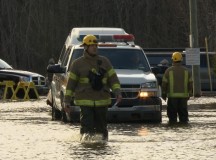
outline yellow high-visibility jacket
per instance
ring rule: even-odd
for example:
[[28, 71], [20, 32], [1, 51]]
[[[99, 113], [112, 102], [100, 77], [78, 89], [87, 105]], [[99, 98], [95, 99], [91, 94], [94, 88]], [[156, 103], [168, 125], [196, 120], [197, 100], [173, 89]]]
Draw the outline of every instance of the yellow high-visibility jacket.
[[192, 96], [192, 77], [190, 73], [186, 67], [182, 66], [182, 64], [180, 63], [173, 63], [173, 66], [169, 67], [165, 72], [163, 76], [162, 83], [162, 94], [167, 96], [169, 99], [169, 97], [176, 98], [187, 98], [191, 96]]
[[[69, 69], [68, 75], [68, 79], [64, 101], [66, 103], [70, 103], [72, 97], [74, 97], [74, 104], [78, 106], [87, 106], [91, 107], [96, 106], [107, 106], [111, 104], [110, 89], [111, 88], [115, 95], [117, 95], [121, 94], [120, 89], [120, 83], [115, 71], [112, 66], [109, 60], [105, 57], [97, 55], [93, 57], [91, 56], [86, 52], [84, 52], [83, 56], [75, 60], [72, 64]], [[104, 69], [106, 72], [102, 81], [104, 85], [102, 89], [98, 91], [93, 89], [92, 88], [88, 78], [89, 72], [90, 70], [94, 69], [98, 70], [99, 67]], [[100, 66], [98, 63], [100, 60]]]

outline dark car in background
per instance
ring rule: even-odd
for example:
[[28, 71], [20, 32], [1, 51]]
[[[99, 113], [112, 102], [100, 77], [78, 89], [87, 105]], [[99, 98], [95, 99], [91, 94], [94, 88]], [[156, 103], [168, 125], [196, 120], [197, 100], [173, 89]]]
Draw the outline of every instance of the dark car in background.
[[[48, 92], [48, 88], [46, 82], [46, 78], [43, 76], [37, 73], [21, 70], [17, 70], [15, 69], [7, 63], [4, 60], [0, 59], [0, 82], [7, 81], [12, 81], [16, 84], [21, 81], [28, 82], [34, 82], [36, 88], [40, 96], [41, 95], [45, 94]], [[0, 86], [0, 96], [1, 98], [3, 93], [4, 87], [5, 86]]]
[[[210, 68], [211, 78], [208, 73], [207, 57], [207, 53], [205, 52], [201, 49], [200, 54], [200, 72], [201, 90], [204, 91], [211, 91], [210, 84], [210, 77], [211, 79], [211, 83], [213, 92], [214, 91], [216, 91], [216, 74], [215, 70], [216, 66], [216, 52], [208, 52], [208, 53]], [[192, 70], [192, 66], [190, 65], [186, 65], [186, 53], [184, 50], [178, 49], [174, 50], [156, 49], [145, 49], [145, 52], [148, 59], [153, 72], [156, 74], [156, 78], [157, 77], [157, 73], [160, 68], [159, 64], [164, 60], [167, 60], [170, 67], [172, 64], [172, 59], [171, 61], [172, 53], [176, 51], [180, 51], [182, 52], [183, 60], [182, 64], [187, 67], [191, 72]]]

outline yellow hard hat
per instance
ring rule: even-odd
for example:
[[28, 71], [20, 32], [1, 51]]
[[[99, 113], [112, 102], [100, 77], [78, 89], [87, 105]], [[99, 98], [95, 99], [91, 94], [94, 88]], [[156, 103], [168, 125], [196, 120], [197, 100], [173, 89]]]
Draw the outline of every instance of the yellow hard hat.
[[179, 52], [174, 52], [172, 55], [172, 60], [175, 62], [182, 61], [182, 54]]
[[96, 44], [97, 46], [98, 43], [97, 38], [93, 35], [86, 35], [83, 39], [83, 44], [88, 45], [95, 45]]

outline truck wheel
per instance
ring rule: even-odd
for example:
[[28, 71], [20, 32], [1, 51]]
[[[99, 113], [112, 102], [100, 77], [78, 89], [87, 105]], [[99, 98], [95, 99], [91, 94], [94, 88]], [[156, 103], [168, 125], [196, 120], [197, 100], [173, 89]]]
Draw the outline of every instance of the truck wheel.
[[158, 114], [157, 117], [152, 121], [155, 123], [161, 123], [162, 121], [162, 113]]
[[52, 106], [52, 120], [60, 120], [62, 116], [60, 111], [56, 109], [56, 108]]
[[61, 112], [62, 116], [62, 120], [65, 124], [66, 123], [68, 122], [66, 114], [66, 112], [64, 111]]
[[62, 117], [62, 121], [65, 123], [69, 122], [68, 121], [66, 113], [64, 110], [63, 97], [63, 95], [61, 95], [61, 105], [62, 109], [61, 113]]
[[53, 95], [52, 97], [52, 103], [53, 101], [51, 108], [52, 106], [52, 120], [60, 120], [62, 116], [61, 111], [57, 110], [55, 106], [55, 102], [53, 98]]
[[158, 118], [157, 122], [160, 123], [162, 122], [162, 115]]

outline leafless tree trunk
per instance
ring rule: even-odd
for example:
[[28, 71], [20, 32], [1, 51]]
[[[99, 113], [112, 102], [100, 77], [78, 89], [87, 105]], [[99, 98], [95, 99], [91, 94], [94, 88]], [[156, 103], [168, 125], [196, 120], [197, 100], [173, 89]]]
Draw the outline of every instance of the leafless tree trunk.
[[[67, 35], [73, 27], [122, 27], [129, 33], [135, 34], [135, 43], [145, 48], [175, 48], [180, 47], [185, 48], [189, 46], [189, 8], [188, 0], [165, 0], [161, 1], [157, 0], [97, 0], [94, 1], [78, 0], [0, 0], [0, 57], [17, 68], [29, 70], [45, 74], [48, 60], [52, 55], [57, 60]], [[215, 8], [216, 4], [216, 0], [198, 0], [198, 11], [199, 41], [200, 47], [204, 47], [204, 38], [208, 36], [209, 48], [210, 51], [216, 51], [216, 12]]]

